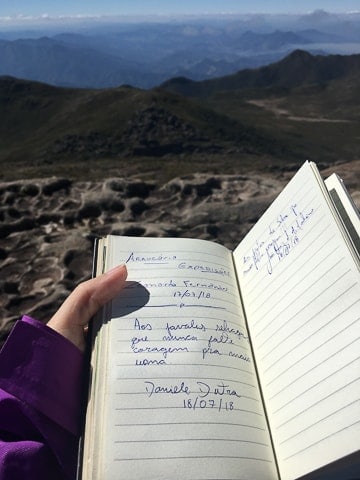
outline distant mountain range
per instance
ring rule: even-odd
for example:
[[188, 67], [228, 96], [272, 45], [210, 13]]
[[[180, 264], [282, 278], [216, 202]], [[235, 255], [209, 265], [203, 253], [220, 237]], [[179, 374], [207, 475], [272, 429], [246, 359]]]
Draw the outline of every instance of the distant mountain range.
[[281, 16], [274, 19], [264, 16], [211, 18], [188, 19], [135, 23], [101, 23], [74, 28], [63, 26], [64, 32], [59, 31], [60, 26], [37, 31], [14, 32], [0, 29], [0, 74], [62, 86], [88, 88], [102, 88], [126, 85], [142, 88], [151, 88], [171, 78], [180, 76], [199, 81], [228, 75], [244, 69], [267, 65], [283, 58], [296, 49], [306, 50], [313, 54], [360, 53], [360, 15], [336, 16], [318, 10], [311, 15], [300, 17]]
[[360, 129], [360, 55], [340, 56], [315, 56], [303, 51], [295, 51], [284, 59], [268, 66], [242, 71], [230, 76], [197, 82], [182, 77], [170, 80], [155, 88], [145, 90], [126, 86], [106, 89], [84, 89], [62, 88], [9, 77], [0, 77], [0, 165], [2, 178], [52, 174], [79, 175], [82, 179], [92, 175], [103, 175], [111, 167], [125, 171], [132, 165], [144, 172], [158, 167], [163, 173], [169, 169], [175, 174], [183, 174], [185, 167], [219, 171], [233, 171], [238, 165], [261, 168], [292, 163], [300, 163], [308, 158], [324, 163], [353, 160], [360, 157], [359, 133]]
[[162, 84], [162, 88], [182, 95], [189, 96], [205, 97], [221, 91], [229, 91], [243, 89], [295, 88], [310, 85], [324, 85], [334, 80], [355, 77], [360, 74], [360, 55], [343, 56], [339, 55], [324, 56], [320, 55], [312, 55], [306, 51], [296, 50], [282, 60], [277, 63], [255, 69], [245, 69], [229, 76], [205, 81], [197, 82], [181, 77], [168, 80]]

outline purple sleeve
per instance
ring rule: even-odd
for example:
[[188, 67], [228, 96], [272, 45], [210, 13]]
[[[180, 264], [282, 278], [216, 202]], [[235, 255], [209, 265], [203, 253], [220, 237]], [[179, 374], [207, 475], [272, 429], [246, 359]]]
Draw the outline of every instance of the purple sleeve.
[[83, 355], [74, 345], [52, 329], [35, 320], [25, 316], [22, 320], [16, 323], [3, 348], [0, 353], [0, 480], [11, 479], [24, 479], [31, 480], [36, 478], [69, 479], [75, 478], [78, 436], [79, 435]]

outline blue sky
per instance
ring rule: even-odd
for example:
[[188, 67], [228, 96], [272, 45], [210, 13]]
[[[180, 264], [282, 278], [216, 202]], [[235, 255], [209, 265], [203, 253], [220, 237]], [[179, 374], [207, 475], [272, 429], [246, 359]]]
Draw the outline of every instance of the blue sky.
[[188, 14], [217, 13], [221, 12], [228, 13], [306, 13], [318, 9], [323, 9], [330, 12], [360, 11], [360, 0], [303, 0], [299, 1], [275, 0], [154, 0], [0, 0], [0, 16], [16, 16], [20, 15], [33, 16], [40, 16], [46, 14], [51, 16], [68, 15], [121, 15], [176, 14], [183, 13]]

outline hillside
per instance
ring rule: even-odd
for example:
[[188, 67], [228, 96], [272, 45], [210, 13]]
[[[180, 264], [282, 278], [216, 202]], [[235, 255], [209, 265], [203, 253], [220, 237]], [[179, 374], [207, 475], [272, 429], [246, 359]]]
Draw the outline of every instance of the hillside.
[[[359, 126], [360, 56], [314, 56], [297, 50], [280, 62], [258, 69], [241, 71], [234, 75], [205, 82], [192, 82], [182, 79], [173, 79], [155, 89], [143, 90], [125, 86], [103, 90], [61, 88], [8, 77], [0, 77], [0, 152], [1, 178], [5, 180], [57, 174], [78, 178], [98, 178], [106, 174], [118, 174], [122, 171], [130, 175], [161, 175], [167, 178], [195, 171], [231, 173], [244, 169], [262, 169], [281, 168], [290, 163], [299, 164], [308, 158], [325, 163], [354, 160], [360, 156], [358, 137]], [[16, 168], [6, 168], [10, 164]]]
[[59, 86], [70, 86], [78, 88], [90, 87], [99, 88], [128, 83], [137, 84], [141, 83], [140, 79], [146, 76], [145, 87], [156, 84], [165, 77], [158, 75], [153, 75], [138, 62], [133, 61], [129, 58], [124, 58], [120, 55], [115, 55], [110, 52], [100, 51], [91, 45], [80, 45], [66, 41], [60, 36], [53, 38], [43, 37], [36, 39], [19, 39], [12, 41], [0, 40], [0, 56], [1, 60], [0, 75], [9, 75]]
[[255, 69], [246, 69], [225, 77], [199, 82], [192, 81], [186, 78], [174, 78], [162, 84], [162, 88], [182, 95], [196, 97], [205, 97], [223, 91], [246, 89], [293, 88], [316, 84], [324, 84], [337, 79], [360, 75], [360, 55], [351, 55], [347, 56], [335, 55], [324, 56], [320, 55], [313, 55], [303, 50], [296, 50], [279, 62]]
[[326, 56], [312, 55], [303, 51], [295, 51], [283, 60], [268, 66], [256, 69], [239, 71], [237, 74], [203, 82], [192, 82], [185, 78], [172, 79], [161, 86], [168, 91], [199, 99], [219, 113], [224, 113], [235, 120], [245, 118], [248, 126], [257, 128], [269, 137], [274, 138], [290, 152], [289, 161], [309, 158], [321, 162], [332, 162], [358, 159], [360, 155], [359, 135], [360, 121], [360, 55], [341, 56], [337, 55]]
[[[175, 79], [158, 88], [145, 90], [125, 86], [103, 90], [64, 88], [8, 77], [0, 77], [0, 238], [1, 297], [0, 344], [15, 320], [24, 311], [40, 319], [48, 319], [78, 282], [90, 276], [94, 237], [110, 233], [123, 235], [192, 237], [218, 241], [233, 249], [306, 158], [317, 162], [325, 178], [334, 171], [341, 175], [359, 207], [360, 203], [360, 98], [360, 80], [357, 56], [331, 58], [296, 52], [283, 61], [262, 69], [249, 70], [205, 84]], [[189, 87], [188, 96], [178, 93], [179, 85]]]
[[[19, 165], [16, 175], [21, 175], [20, 169], [25, 167], [26, 175], [34, 175], [37, 171], [59, 173], [64, 169], [68, 173], [81, 175], [81, 168], [91, 161], [94, 168], [103, 168], [104, 162], [112, 162], [120, 166], [135, 162], [134, 158], [145, 158], [145, 163], [150, 162], [149, 158], [163, 158], [168, 156], [191, 155], [201, 156], [217, 154], [224, 155], [230, 148], [242, 153], [261, 155], [283, 149], [274, 140], [236, 120], [230, 118], [194, 101], [158, 89], [147, 91], [127, 87], [99, 90], [57, 88], [38, 83], [3, 77], [0, 81], [0, 163], [4, 165], [10, 163]], [[4, 170], [3, 179], [15, 174]]]

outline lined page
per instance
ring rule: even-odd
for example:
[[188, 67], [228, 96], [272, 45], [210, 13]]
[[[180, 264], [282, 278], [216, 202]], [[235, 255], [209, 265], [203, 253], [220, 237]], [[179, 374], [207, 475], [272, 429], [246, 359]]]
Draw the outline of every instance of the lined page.
[[231, 253], [219, 245], [199, 240], [110, 237], [108, 267], [125, 262], [129, 273], [127, 286], [120, 297], [112, 305], [111, 321], [107, 324], [109, 341], [108, 374], [103, 412], [103, 449], [98, 477], [104, 480], [123, 479], [149, 480], [154, 479], [220, 480], [277, 479], [271, 444], [266, 424], [234, 273]]
[[358, 450], [360, 434], [360, 283], [359, 270], [329, 209], [311, 165], [306, 163], [236, 250], [234, 254], [258, 370], [282, 479], [292, 479]]

